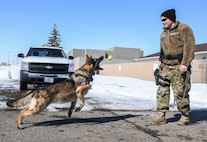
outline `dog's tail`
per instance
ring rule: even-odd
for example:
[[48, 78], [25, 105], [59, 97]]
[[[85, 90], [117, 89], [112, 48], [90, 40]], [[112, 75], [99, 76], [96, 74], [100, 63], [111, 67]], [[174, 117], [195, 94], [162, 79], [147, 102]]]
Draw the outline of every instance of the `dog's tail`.
[[18, 98], [14, 100], [10, 100], [7, 102], [7, 106], [15, 108], [18, 108], [26, 106], [28, 104], [29, 104], [30, 101], [34, 94], [34, 91], [33, 91], [31, 92], [30, 92], [26, 95], [23, 97]]

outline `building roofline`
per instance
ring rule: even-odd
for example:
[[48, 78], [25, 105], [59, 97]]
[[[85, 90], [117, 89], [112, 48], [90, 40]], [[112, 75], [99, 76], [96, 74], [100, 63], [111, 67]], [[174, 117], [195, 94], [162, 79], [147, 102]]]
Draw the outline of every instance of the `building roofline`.
[[[207, 43], [202, 43], [204, 44], [197, 44], [195, 48], [195, 54], [207, 53]], [[146, 58], [159, 56], [160, 52], [156, 52], [158, 53], [149, 54], [151, 55], [144, 56], [141, 58]]]

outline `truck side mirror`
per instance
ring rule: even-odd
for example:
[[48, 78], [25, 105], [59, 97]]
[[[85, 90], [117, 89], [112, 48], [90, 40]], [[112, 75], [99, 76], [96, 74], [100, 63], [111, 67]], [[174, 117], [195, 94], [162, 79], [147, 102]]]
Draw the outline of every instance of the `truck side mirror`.
[[19, 53], [18, 56], [18, 57], [23, 58], [25, 57], [23, 53]]
[[75, 58], [72, 56], [68, 56], [68, 59], [73, 60]]

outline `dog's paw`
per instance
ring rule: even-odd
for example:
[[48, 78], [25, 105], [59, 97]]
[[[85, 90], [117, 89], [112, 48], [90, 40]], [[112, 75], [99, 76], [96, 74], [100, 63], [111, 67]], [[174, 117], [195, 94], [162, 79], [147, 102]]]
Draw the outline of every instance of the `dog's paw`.
[[23, 128], [21, 124], [18, 124], [17, 127], [19, 130], [22, 130]]
[[79, 107], [75, 109], [75, 112], [77, 112], [81, 110], [81, 108]]
[[72, 111], [68, 112], [68, 117], [71, 117], [72, 115]]

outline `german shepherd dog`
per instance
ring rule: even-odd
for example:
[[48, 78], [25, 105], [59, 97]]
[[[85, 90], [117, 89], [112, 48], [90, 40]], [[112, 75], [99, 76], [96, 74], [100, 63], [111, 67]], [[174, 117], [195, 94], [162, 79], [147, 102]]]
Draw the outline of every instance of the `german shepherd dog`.
[[[49, 87], [37, 90], [34, 90], [30, 92], [23, 97], [19, 98], [15, 100], [11, 100], [6, 103], [10, 107], [18, 108], [23, 107], [26, 109], [21, 110], [17, 118], [17, 125], [18, 129], [22, 129], [22, 123], [23, 119], [27, 116], [36, 114], [43, 110], [52, 102], [71, 102], [71, 107], [70, 107], [68, 112], [68, 116], [71, 117], [74, 108], [75, 112], [79, 111], [83, 108], [84, 104], [84, 95], [87, 94], [87, 93], [91, 86], [90, 84], [93, 80], [92, 76], [95, 75], [95, 71], [99, 70], [103, 70], [100, 68], [99, 64], [104, 58], [103, 56], [97, 59], [90, 56], [86, 55], [86, 60], [85, 64], [80, 67], [81, 68], [77, 69], [73, 75], [64, 81], [50, 85]], [[81, 100], [80, 101], [80, 106], [78, 107], [75, 109], [75, 106], [77, 99]]]

